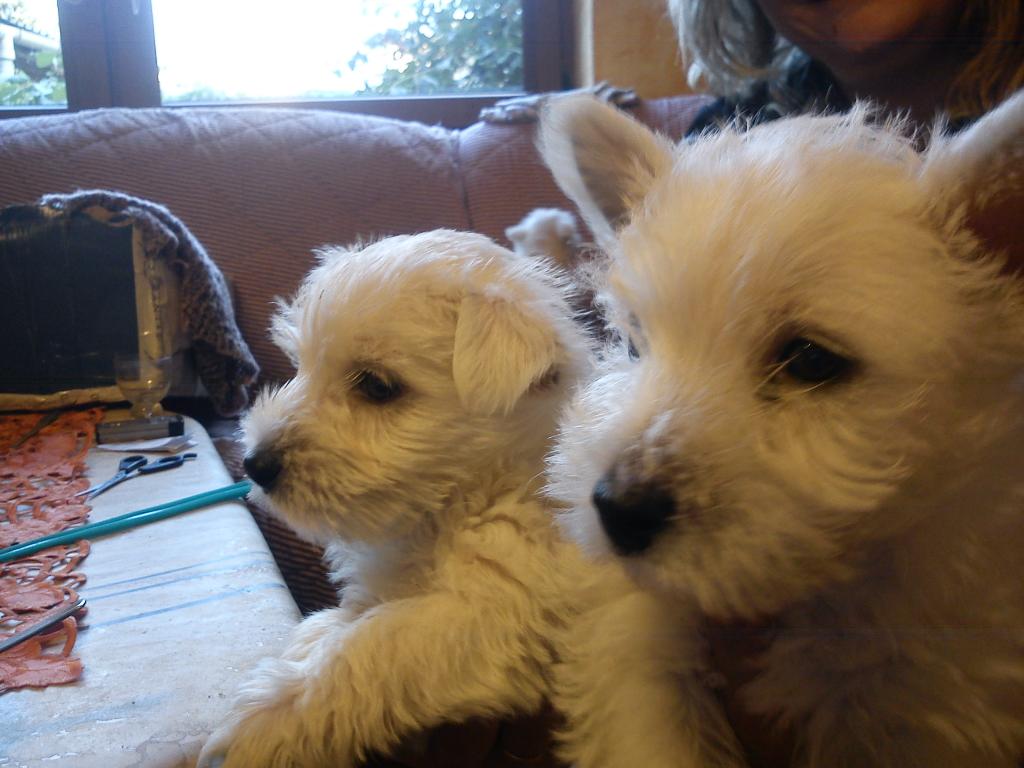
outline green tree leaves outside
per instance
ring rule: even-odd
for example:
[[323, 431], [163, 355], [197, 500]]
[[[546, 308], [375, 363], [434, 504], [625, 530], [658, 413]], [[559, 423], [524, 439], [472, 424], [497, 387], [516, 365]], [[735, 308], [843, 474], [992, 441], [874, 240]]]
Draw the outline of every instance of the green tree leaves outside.
[[[416, 0], [415, 17], [404, 29], [389, 29], [370, 38], [365, 45], [368, 49], [391, 48], [395, 65], [388, 68], [379, 84], [365, 86], [357, 94], [393, 96], [439, 94], [456, 92], [518, 90], [523, 84], [522, 29], [522, 9], [520, 0]], [[364, 51], [354, 55], [347, 65], [353, 70], [368, 60]]]
[[[67, 99], [61, 51], [31, 51], [15, 46], [15, 71], [12, 76], [0, 81], [0, 106], [31, 106], [65, 104]], [[4, 22], [39, 33], [34, 21], [26, 11], [23, 2], [16, 0], [10, 2], [0, 2], [0, 22]]]
[[39, 31], [35, 26], [35, 20], [29, 16], [25, 9], [23, 0], [10, 0], [8, 1], [0, 2], [0, 21], [8, 22], [34, 31]]

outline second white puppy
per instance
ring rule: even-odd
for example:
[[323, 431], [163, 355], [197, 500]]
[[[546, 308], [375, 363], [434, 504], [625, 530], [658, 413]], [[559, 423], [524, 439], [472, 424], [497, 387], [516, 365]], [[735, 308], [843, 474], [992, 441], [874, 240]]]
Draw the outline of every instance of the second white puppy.
[[764, 645], [733, 701], [747, 714], [790, 727], [797, 745], [794, 757], [760, 764], [815, 768], [1017, 768], [1024, 753], [1024, 440], [1024, 281], [1003, 273], [1004, 258], [987, 250], [970, 225], [1004, 201], [1020, 200], [1024, 151], [1024, 92], [955, 137], [936, 137], [923, 155], [897, 126], [877, 125], [862, 105], [844, 116], [794, 118], [739, 132], [730, 129], [676, 147], [616, 110], [589, 99], [553, 101], [542, 131], [544, 156], [611, 258], [603, 307], [622, 342], [570, 409], [553, 463], [553, 491], [575, 505], [565, 522], [580, 542], [623, 563], [642, 589], [612, 592], [608, 602], [577, 626], [562, 673], [572, 755], [584, 768], [719, 768], [749, 765], [741, 717], [728, 722], [719, 684], [728, 671], [707, 649], [706, 640], [759, 628]]
[[548, 694], [553, 625], [565, 619], [565, 593], [556, 564], [572, 554], [553, 531], [549, 512], [539, 498], [545, 452], [565, 393], [583, 369], [587, 355], [557, 279], [534, 260], [521, 259], [480, 235], [440, 231], [386, 239], [363, 248], [330, 250], [274, 324], [275, 338], [297, 364], [296, 378], [260, 398], [245, 422], [248, 473], [263, 489], [256, 494], [309, 537], [331, 545], [345, 585], [341, 607], [317, 613], [299, 625], [283, 658], [268, 660], [250, 679], [227, 722], [206, 745], [199, 765], [260, 766], [349, 766], [371, 752], [386, 751], [407, 735], [446, 720], [536, 710]]

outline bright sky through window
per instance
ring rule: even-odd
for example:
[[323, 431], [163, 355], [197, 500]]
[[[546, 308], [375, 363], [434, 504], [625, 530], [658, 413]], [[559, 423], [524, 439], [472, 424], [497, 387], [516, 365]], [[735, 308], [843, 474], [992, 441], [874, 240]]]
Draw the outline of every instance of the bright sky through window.
[[[235, 99], [279, 99], [353, 94], [367, 83], [376, 84], [393, 58], [387, 49], [366, 50], [365, 43], [371, 36], [386, 29], [405, 27], [414, 16], [415, 0], [191, 0], [153, 0], [154, 24], [162, 94], [165, 102]], [[348, 63], [362, 49], [369, 59], [352, 70]]]
[[57, 4], [57, 0], [23, 0], [22, 5], [25, 17], [31, 21], [30, 26], [35, 30], [55, 40], [59, 40], [59, 26]]

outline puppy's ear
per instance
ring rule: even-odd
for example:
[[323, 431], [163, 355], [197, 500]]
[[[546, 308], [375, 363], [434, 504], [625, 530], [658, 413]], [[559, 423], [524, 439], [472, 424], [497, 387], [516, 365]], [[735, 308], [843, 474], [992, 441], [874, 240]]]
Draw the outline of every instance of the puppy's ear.
[[275, 301], [277, 311], [271, 320], [270, 337], [277, 347], [282, 350], [294, 367], [298, 368], [299, 361], [298, 354], [300, 332], [297, 326], [296, 306], [279, 297]]
[[936, 204], [940, 216], [947, 217], [963, 207], [966, 213], [966, 222], [988, 246], [994, 249], [1009, 249], [1011, 259], [1017, 262], [1014, 267], [1024, 267], [1024, 255], [1021, 244], [1024, 233], [1024, 139], [1024, 91], [1020, 91], [964, 132], [950, 139], [939, 139], [927, 151], [921, 177]]
[[483, 415], [507, 414], [534, 383], [543, 379], [558, 361], [560, 347], [554, 331], [531, 317], [515, 302], [498, 297], [470, 294], [461, 301], [455, 336], [453, 360], [453, 378], [460, 401], [471, 412]]
[[616, 109], [589, 96], [554, 98], [543, 114], [538, 142], [541, 154], [562, 190], [577, 204], [585, 220], [600, 242], [607, 244], [621, 227], [628, 223], [632, 210], [639, 205], [654, 179], [671, 166], [674, 149], [672, 143]]

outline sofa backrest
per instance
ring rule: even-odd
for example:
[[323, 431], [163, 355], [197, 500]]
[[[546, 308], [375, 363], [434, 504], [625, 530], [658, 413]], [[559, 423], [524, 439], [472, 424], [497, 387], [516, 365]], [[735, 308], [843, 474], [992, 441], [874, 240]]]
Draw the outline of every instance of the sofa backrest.
[[[323, 245], [443, 227], [476, 230], [504, 243], [504, 231], [537, 206], [571, 208], [540, 161], [534, 147], [535, 124], [476, 124], [462, 131], [338, 112], [251, 108], [186, 109], [116, 109], [0, 121], [0, 206], [34, 201], [43, 194], [102, 187], [153, 200], [166, 206], [196, 235], [233, 286], [238, 323], [268, 381], [289, 377], [292, 367], [266, 334], [276, 297], [289, 297], [315, 260], [312, 250]], [[636, 116], [670, 135], [680, 136], [703, 101], [689, 97], [641, 103]]]

